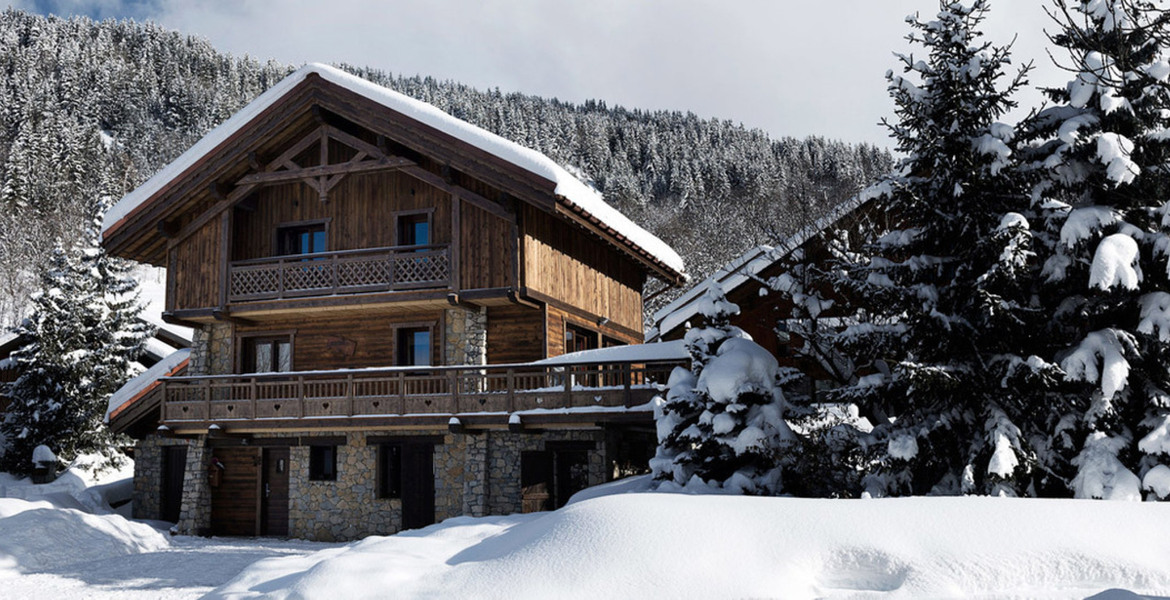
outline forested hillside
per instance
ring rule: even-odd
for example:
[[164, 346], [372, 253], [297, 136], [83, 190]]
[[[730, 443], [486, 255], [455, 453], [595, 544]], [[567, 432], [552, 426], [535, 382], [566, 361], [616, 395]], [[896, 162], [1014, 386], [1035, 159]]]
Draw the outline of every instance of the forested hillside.
[[[37, 271], [57, 239], [77, 239], [85, 199], [101, 193], [120, 197], [295, 67], [219, 53], [204, 40], [175, 33], [152, 24], [48, 18], [7, 10], [0, 15], [0, 157], [0, 325], [10, 325], [20, 318]], [[431, 103], [452, 114], [545, 153], [580, 173], [632, 218], [676, 247], [683, 255], [693, 276], [701, 277], [750, 246], [774, 241], [846, 198], [891, 166], [890, 156], [882, 149], [815, 138], [772, 140], [764, 133], [726, 121], [703, 119], [689, 113], [631, 110], [594, 100], [579, 105], [515, 93], [476, 90], [460, 84], [419, 77], [402, 77], [362, 68], [345, 67], [359, 75]]]

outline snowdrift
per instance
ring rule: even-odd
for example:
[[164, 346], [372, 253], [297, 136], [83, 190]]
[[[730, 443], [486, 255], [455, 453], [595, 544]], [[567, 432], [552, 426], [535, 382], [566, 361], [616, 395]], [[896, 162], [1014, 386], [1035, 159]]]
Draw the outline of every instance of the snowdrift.
[[584, 499], [553, 513], [482, 518], [458, 518], [414, 532], [374, 538], [303, 557], [259, 561], [208, 597], [213, 598], [542, 598], [930, 597], [977, 596], [1044, 598], [1082, 597], [1112, 589], [1164, 595], [1170, 591], [1170, 504], [993, 498], [987, 497], [826, 500], [644, 493], [628, 493]]
[[24, 572], [38, 571], [67, 564], [96, 560], [114, 556], [161, 550], [168, 546], [168, 541], [160, 532], [145, 524], [129, 521], [118, 515], [94, 515], [74, 509], [61, 508], [46, 499], [33, 502], [18, 499], [0, 498], [0, 579], [16, 576]]

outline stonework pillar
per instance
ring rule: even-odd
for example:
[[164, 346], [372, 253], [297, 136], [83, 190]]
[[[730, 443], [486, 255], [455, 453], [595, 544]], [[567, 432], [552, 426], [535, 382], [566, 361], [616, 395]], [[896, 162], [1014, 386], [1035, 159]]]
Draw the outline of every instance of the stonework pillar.
[[462, 514], [479, 518], [487, 514], [488, 496], [488, 455], [490, 430], [476, 435], [464, 435], [466, 441], [465, 464], [463, 470], [463, 501]]
[[188, 535], [206, 535], [210, 533], [211, 517], [211, 491], [208, 479], [208, 467], [211, 454], [206, 444], [206, 437], [202, 437], [190, 441], [188, 446], [179, 521], [176, 526], [177, 533]]
[[232, 326], [227, 323], [210, 323], [194, 329], [188, 369], [188, 375], [210, 375], [229, 374], [233, 372], [233, 333]]
[[486, 306], [475, 310], [457, 307], [445, 310], [444, 360], [446, 365], [482, 365], [487, 363], [486, 353], [487, 343], [487, 319]]
[[132, 513], [134, 518], [156, 520], [161, 518], [162, 449], [159, 436], [151, 435], [137, 443], [134, 456], [133, 503], [133, 509]]

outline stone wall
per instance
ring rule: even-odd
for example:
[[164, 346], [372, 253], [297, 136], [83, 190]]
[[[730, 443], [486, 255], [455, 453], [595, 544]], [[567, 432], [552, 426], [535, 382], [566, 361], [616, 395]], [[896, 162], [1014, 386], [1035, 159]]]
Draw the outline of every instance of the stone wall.
[[487, 472], [489, 481], [487, 509], [489, 514], [510, 514], [522, 511], [521, 478], [521, 451], [544, 451], [548, 442], [570, 441], [595, 442], [595, 449], [588, 451], [588, 486], [597, 485], [607, 481], [607, 467], [605, 433], [600, 429], [585, 430], [552, 430], [535, 433], [521, 433], [491, 430], [481, 434], [488, 438]]
[[313, 481], [309, 479], [310, 446], [293, 446], [290, 455], [290, 516], [289, 531], [291, 536], [322, 541], [341, 541], [357, 539], [370, 535], [387, 535], [398, 531], [401, 521], [401, 500], [378, 498], [376, 485], [377, 465], [377, 447], [366, 445], [366, 434], [350, 433], [346, 435], [346, 444], [337, 447], [337, 477], [335, 481]]
[[445, 311], [444, 360], [446, 365], [479, 365], [486, 364], [487, 338], [487, 317], [486, 306], [476, 310], [453, 308]]
[[203, 325], [193, 330], [192, 343], [188, 369], [188, 375], [207, 375], [230, 374], [234, 371], [233, 348], [233, 327], [228, 323], [212, 323]]
[[[201, 527], [207, 527], [210, 522], [210, 491], [206, 484], [206, 470], [202, 458], [203, 441], [199, 440], [169, 438], [152, 435], [138, 442], [134, 457], [135, 465], [133, 499], [133, 518], [161, 520], [163, 448], [169, 446], [187, 446], [187, 462], [184, 468], [183, 506], [189, 508], [194, 507], [189, 514], [185, 512], [179, 517], [182, 524], [184, 516], [188, 517], [190, 528], [184, 533], [198, 533]], [[201, 505], [196, 502], [188, 504], [188, 493], [197, 495], [206, 492], [206, 502]], [[205, 515], [197, 514], [201, 510], [206, 511]]]

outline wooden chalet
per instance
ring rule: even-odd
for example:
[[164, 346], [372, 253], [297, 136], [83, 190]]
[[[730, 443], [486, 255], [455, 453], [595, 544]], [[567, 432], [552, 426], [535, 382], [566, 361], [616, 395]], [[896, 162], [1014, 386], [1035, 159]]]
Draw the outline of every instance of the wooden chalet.
[[644, 461], [654, 441], [648, 400], [675, 363], [654, 360], [543, 364], [533, 362], [571, 352], [639, 343], [643, 337], [641, 289], [649, 276], [676, 285], [685, 281], [682, 262], [673, 250], [604, 203], [600, 196], [547, 158], [413, 100], [325, 65], [309, 65], [278, 83], [117, 204], [105, 218], [104, 245], [112, 254], [168, 268], [164, 320], [195, 328], [194, 345], [184, 364], [140, 388], [110, 415], [113, 427], [127, 430], [131, 414], [141, 435], [143, 415], [157, 415], [157, 424], [136, 449], [135, 512], [141, 517], [174, 520], [182, 532], [348, 539], [418, 527], [450, 516], [495, 514], [556, 507], [577, 489], [608, 480], [632, 462]]
[[[845, 243], [847, 237], [860, 231], [863, 223], [886, 217], [875, 213], [875, 205], [865, 196], [859, 195], [839, 205], [822, 218], [797, 232], [776, 246], [760, 246], [749, 250], [685, 292], [682, 296], [655, 312], [645, 340], [650, 343], [683, 339], [689, 327], [702, 326], [705, 320], [698, 310], [703, 297], [712, 288], [719, 285], [728, 300], [740, 307], [740, 313], [731, 317], [731, 324], [740, 328], [776, 357], [781, 365], [798, 369], [804, 376], [798, 384], [808, 394], [839, 385], [841, 375], [832, 371], [831, 365], [835, 358], [830, 349], [819, 356], [808, 352], [800, 332], [809, 326], [806, 318], [794, 318], [793, 295], [777, 290], [773, 283], [782, 276], [800, 278], [799, 285], [810, 285], [806, 277], [795, 268], [800, 265], [823, 263], [830, 258], [831, 247]], [[838, 315], [830, 305], [818, 317], [818, 326], [837, 327]], [[817, 291], [820, 297], [831, 300], [837, 298], [836, 291], [823, 289]]]

